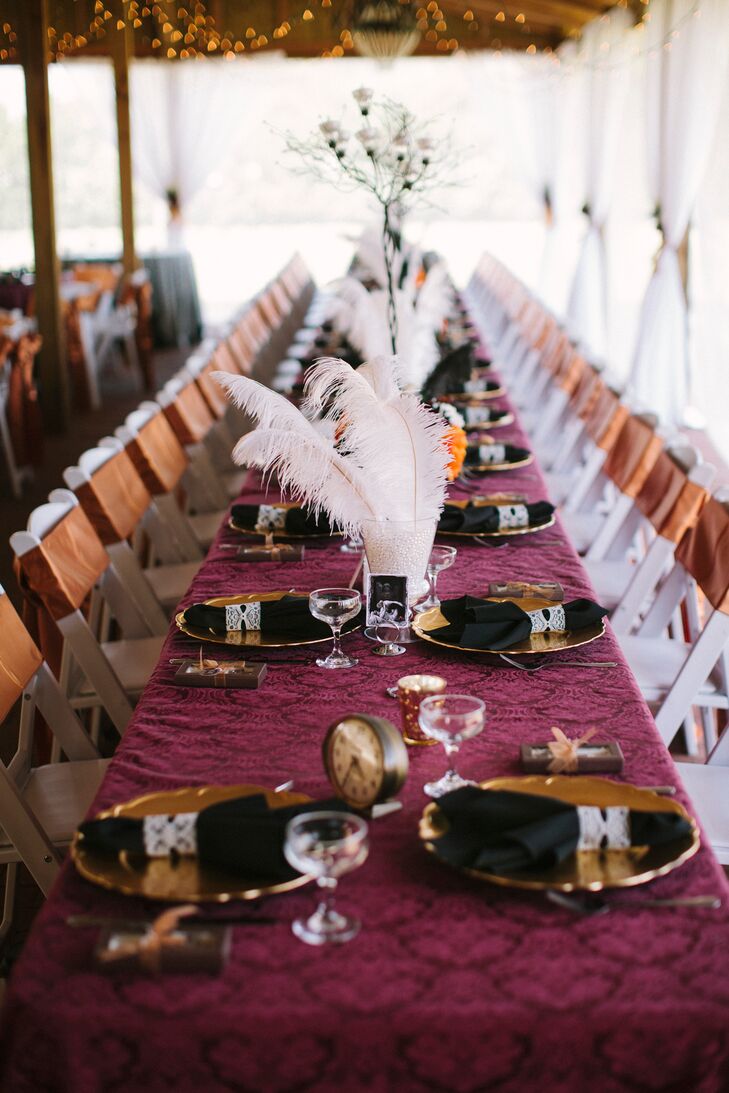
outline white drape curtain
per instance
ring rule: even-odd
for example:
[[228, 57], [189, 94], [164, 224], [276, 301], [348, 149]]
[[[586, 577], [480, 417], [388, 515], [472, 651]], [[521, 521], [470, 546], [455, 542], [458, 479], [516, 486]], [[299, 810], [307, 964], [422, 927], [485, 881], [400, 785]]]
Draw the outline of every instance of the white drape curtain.
[[618, 168], [621, 131], [629, 82], [624, 68], [629, 61], [631, 19], [626, 9], [615, 8], [585, 27], [578, 62], [585, 67], [584, 92], [587, 104], [585, 154], [585, 204], [588, 210], [588, 225], [581, 249], [567, 307], [568, 324], [572, 334], [596, 358], [605, 359], [608, 353], [607, 308], [607, 259], [604, 234], [611, 206]]
[[566, 256], [576, 253], [576, 238], [584, 194], [586, 124], [585, 119], [586, 101], [585, 91], [586, 73], [583, 67], [577, 64], [578, 46], [576, 42], [566, 42], [558, 51], [558, 65], [550, 67], [551, 78], [548, 87], [537, 87], [535, 92], [543, 98], [543, 106], [537, 109], [535, 118], [549, 138], [547, 150], [548, 166], [545, 171], [551, 202], [551, 220], [546, 233], [540, 273], [540, 293], [545, 303], [557, 314], [565, 314], [569, 290]]
[[729, 4], [724, 0], [677, 0], [653, 0], [648, 28], [648, 65], [646, 111], [649, 176], [665, 239], [644, 299], [630, 380], [636, 395], [669, 422], [679, 423], [686, 406], [689, 387], [688, 366], [687, 307], [677, 252], [686, 231], [715, 135], [724, 82], [727, 77], [727, 51], [729, 47]]
[[220, 167], [236, 147], [241, 103], [239, 87], [240, 62], [190, 59], [166, 63], [155, 60], [134, 61], [130, 70], [130, 99], [134, 170], [137, 177], [159, 198], [166, 200], [172, 191], [176, 194], [181, 218], [171, 221], [170, 243], [173, 248], [181, 243], [181, 226], [187, 208], [213, 171]]

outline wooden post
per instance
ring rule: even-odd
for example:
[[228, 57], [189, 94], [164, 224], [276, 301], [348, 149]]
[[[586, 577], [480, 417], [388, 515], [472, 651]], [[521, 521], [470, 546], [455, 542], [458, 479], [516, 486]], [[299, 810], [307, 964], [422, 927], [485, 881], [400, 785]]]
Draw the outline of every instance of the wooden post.
[[121, 221], [123, 244], [123, 264], [125, 273], [132, 273], [137, 268], [134, 233], [133, 189], [128, 64], [134, 48], [133, 29], [125, 18], [125, 6], [121, 0], [116, 0], [114, 7], [115, 21], [122, 20], [126, 23], [123, 30], [113, 28], [110, 33], [114, 66], [116, 113], [118, 144]]
[[23, 55], [26, 87], [28, 149], [35, 260], [35, 307], [39, 331], [44, 340], [38, 360], [44, 425], [52, 432], [64, 432], [67, 426], [69, 415], [69, 389], [59, 292], [59, 266], [57, 261], [47, 65], [48, 36], [47, 0], [26, 0], [24, 6]]

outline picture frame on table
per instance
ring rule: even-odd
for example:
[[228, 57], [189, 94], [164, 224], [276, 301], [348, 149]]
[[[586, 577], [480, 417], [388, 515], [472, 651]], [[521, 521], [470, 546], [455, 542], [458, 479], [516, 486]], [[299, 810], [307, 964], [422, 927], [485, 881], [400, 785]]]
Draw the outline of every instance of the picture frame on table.
[[366, 622], [368, 626], [374, 626], [379, 620], [379, 608], [383, 603], [391, 605], [390, 611], [397, 623], [403, 626], [407, 625], [408, 613], [409, 578], [405, 575], [379, 574], [369, 573], [366, 593]]

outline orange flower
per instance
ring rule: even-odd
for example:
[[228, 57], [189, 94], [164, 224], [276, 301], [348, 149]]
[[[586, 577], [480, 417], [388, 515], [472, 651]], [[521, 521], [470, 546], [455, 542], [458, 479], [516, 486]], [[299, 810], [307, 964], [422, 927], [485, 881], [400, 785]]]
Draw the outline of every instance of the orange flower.
[[446, 440], [451, 459], [448, 468], [448, 477], [449, 481], [453, 481], [459, 474], [464, 463], [467, 447], [467, 438], [464, 429], [458, 426], [450, 426], [446, 434]]

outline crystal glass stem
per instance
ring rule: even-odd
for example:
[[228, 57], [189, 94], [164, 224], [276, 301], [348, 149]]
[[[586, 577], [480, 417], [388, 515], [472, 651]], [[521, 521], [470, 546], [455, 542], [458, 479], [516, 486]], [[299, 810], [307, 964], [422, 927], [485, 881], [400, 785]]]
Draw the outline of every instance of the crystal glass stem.
[[344, 655], [340, 643], [342, 628], [341, 624], [330, 624], [333, 637], [333, 647], [330, 655], [333, 657], [341, 657]]
[[460, 745], [456, 742], [452, 741], [444, 744], [444, 747], [449, 763], [448, 769], [445, 775], [446, 778], [455, 777], [459, 777], [455, 764]]

